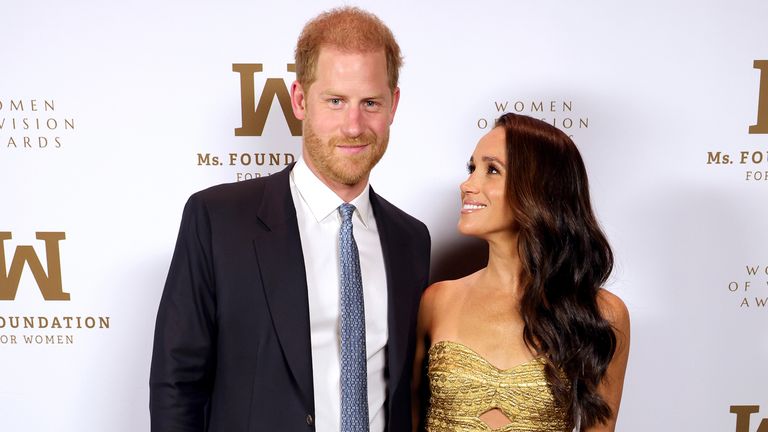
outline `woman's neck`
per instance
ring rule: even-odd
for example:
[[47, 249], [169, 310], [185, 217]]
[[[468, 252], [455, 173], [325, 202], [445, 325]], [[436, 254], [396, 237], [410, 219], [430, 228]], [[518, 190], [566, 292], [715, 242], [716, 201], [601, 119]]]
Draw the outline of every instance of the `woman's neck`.
[[483, 277], [488, 286], [503, 290], [508, 291], [517, 296], [520, 285], [522, 266], [518, 252], [517, 243], [518, 240], [517, 235], [508, 235], [501, 238], [488, 239], [489, 249], [489, 253], [488, 264], [484, 272]]

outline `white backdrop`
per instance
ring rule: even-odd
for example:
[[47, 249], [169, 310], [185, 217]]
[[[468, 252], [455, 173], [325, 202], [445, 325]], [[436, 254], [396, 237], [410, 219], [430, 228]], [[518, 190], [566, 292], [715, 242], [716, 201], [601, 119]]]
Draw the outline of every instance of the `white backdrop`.
[[[514, 2], [510, 1], [359, 2], [391, 26], [407, 58], [401, 77], [402, 96], [388, 152], [371, 178], [376, 191], [428, 224], [433, 237], [434, 274], [437, 279], [456, 267], [457, 250], [470, 246], [455, 233], [465, 163], [479, 137], [500, 113], [497, 106], [547, 119], [573, 136], [588, 165], [595, 208], [616, 252], [617, 266], [608, 288], [626, 300], [632, 319], [632, 345], [618, 431], [735, 431], [737, 418], [730, 406], [759, 405], [741, 432], [754, 432], [768, 413], [768, 270], [768, 180], [768, 135], [748, 132], [757, 121], [761, 74], [754, 61], [768, 59], [768, 3], [761, 1]], [[206, 186], [282, 169], [268, 164], [271, 155], [282, 163], [299, 154], [300, 138], [292, 136], [275, 97], [261, 136], [235, 136], [241, 124], [241, 76], [232, 65], [262, 63], [264, 71], [253, 74], [257, 104], [267, 81], [289, 85], [294, 75], [287, 71], [297, 35], [306, 20], [337, 3], [327, 1], [221, 2], [139, 0], [122, 3], [34, 1], [4, 3], [0, 47], [0, 232], [5, 232], [1, 295], [18, 286], [14, 300], [0, 300], [0, 431], [148, 431], [148, 374], [155, 314], [173, 248], [182, 207], [189, 194]], [[32, 248], [47, 273], [51, 260], [36, 232], [63, 232], [67, 238], [50, 244], [60, 252], [62, 291], [71, 295], [68, 301], [45, 300], [28, 264], [17, 282], [7, 272]], [[248, 155], [265, 153], [267, 165], [242, 165]], [[86, 318], [109, 319], [108, 328], [87, 328]], [[766, 67], [765, 104], [768, 112], [768, 71]], [[64, 328], [51, 329], [55, 317]], [[35, 321], [25, 329], [23, 316]]]

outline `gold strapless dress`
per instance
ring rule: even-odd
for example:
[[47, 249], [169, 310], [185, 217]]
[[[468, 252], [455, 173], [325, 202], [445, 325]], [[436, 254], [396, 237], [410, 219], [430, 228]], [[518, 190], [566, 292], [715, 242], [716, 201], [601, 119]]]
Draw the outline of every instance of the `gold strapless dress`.
[[[427, 417], [427, 431], [435, 432], [571, 432], [574, 427], [567, 422], [567, 412], [556, 404], [545, 376], [543, 359], [536, 358], [507, 370], [500, 370], [471, 349], [457, 342], [441, 341], [434, 344], [428, 351], [428, 372], [431, 394]], [[483, 413], [498, 408], [511, 422], [498, 429], [493, 429], [479, 418]]]

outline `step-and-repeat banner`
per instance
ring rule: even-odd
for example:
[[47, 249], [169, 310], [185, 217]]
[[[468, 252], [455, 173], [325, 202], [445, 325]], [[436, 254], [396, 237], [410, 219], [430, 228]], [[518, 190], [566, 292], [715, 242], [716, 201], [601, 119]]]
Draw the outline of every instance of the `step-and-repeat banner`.
[[[539, 117], [572, 135], [587, 161], [596, 212], [616, 252], [617, 267], [607, 287], [625, 300], [632, 317], [632, 344], [618, 431], [768, 431], [768, 144], [768, 3], [761, 0], [723, 2], [679, 1], [494, 1], [472, 2], [430, 1], [360, 2], [390, 25], [405, 53], [400, 106], [392, 130], [390, 148], [371, 179], [378, 192], [428, 224], [433, 237], [433, 278], [455, 277], [472, 269], [483, 250], [454, 231], [460, 205], [458, 187], [475, 144], [503, 111]], [[149, 429], [148, 380], [154, 321], [185, 201], [192, 192], [212, 185], [270, 175], [300, 157], [300, 124], [291, 116], [288, 89], [294, 78], [293, 48], [305, 20], [339, 4], [327, 1], [236, 1], [206, 2], [137, 0], [130, 2], [11, 1], [3, 4], [0, 45], [0, 424], [0, 431], [141, 431]]]

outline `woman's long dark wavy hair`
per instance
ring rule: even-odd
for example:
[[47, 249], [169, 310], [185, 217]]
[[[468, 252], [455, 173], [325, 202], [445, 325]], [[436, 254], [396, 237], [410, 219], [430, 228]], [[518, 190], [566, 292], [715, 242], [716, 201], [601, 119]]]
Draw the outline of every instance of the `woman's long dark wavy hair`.
[[572, 422], [578, 422], [582, 429], [607, 421], [613, 413], [610, 408], [596, 391], [616, 350], [616, 337], [610, 323], [601, 315], [597, 301], [598, 292], [613, 269], [613, 253], [595, 217], [591, 206], [586, 169], [577, 147], [567, 135], [552, 125], [530, 117], [508, 113], [496, 120], [496, 126], [505, 129], [508, 173], [506, 185], [507, 195], [519, 228], [518, 251], [522, 266], [522, 293], [520, 310], [524, 324], [524, 339], [527, 344], [547, 359], [546, 374], [557, 402], [569, 411]]

